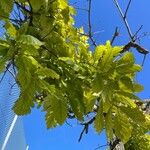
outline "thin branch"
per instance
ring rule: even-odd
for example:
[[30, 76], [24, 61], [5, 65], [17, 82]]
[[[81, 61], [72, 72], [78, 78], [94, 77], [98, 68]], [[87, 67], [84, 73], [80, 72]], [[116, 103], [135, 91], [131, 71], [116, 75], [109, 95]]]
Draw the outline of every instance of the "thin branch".
[[15, 1], [14, 3], [23, 10], [27, 12], [27, 13], [31, 13], [32, 12], [18, 2]]
[[[116, 6], [127, 29], [127, 31], [132, 42], [135, 40], [133, 39], [133, 35], [130, 28], [130, 26], [129, 25], [125, 15], [123, 13], [122, 10], [117, 0], [113, 0], [113, 1], [116, 7]], [[126, 9], [126, 15], [128, 10], [129, 10], [129, 6], [127, 7], [127, 9]], [[128, 4], [129, 5], [129, 4]]]
[[16, 78], [15, 75], [11, 72], [12, 71], [8, 69], [7, 71], [11, 74], [14, 79]]
[[143, 27], [143, 25], [141, 25], [138, 30], [137, 30], [133, 36], [134, 41], [138, 40], [137, 39], [137, 37], [136, 39], [137, 35]]
[[51, 30], [42, 37], [41, 36], [41, 40], [43, 40], [50, 35], [53, 30], [55, 27], [55, 25]]
[[133, 42], [130, 42], [124, 46], [122, 52], [121, 53], [128, 51], [129, 51], [129, 49], [133, 47], [134, 48], [140, 53], [145, 55], [149, 53], [150, 52], [138, 44]]
[[81, 36], [85, 36], [89, 37], [89, 35], [85, 33], [81, 33], [77, 31], [77, 33], [81, 35]]
[[145, 66], [144, 65], [146, 58], [147, 55], [145, 54], [143, 58], [143, 60], [141, 66]]
[[13, 87], [17, 84], [16, 82], [11, 85], [10, 83], [11, 86], [9, 91], [9, 95], [11, 95]]
[[[28, 9], [24, 6], [23, 5], [16, 1], [14, 2], [16, 4], [17, 7], [21, 8], [23, 10], [29, 14], [29, 24], [31, 27], [33, 24], [32, 24], [32, 21], [33, 21], [33, 8], [32, 8], [32, 5], [31, 5], [30, 0], [27, 0], [28, 4], [29, 4], [29, 9]], [[29, 10], [30, 9], [30, 10]]]
[[92, 32], [91, 18], [91, 8], [92, 0], [89, 0], [88, 14], [88, 18], [89, 32], [89, 36], [91, 36]]
[[0, 16], [1, 17], [5, 19], [7, 19], [15, 23], [21, 23], [21, 21], [17, 19], [7, 18], [9, 17], [3, 16], [1, 13]]
[[111, 42], [111, 46], [112, 45], [116, 38], [117, 37], [119, 36], [118, 26], [117, 28], [116, 26], [115, 31], [112, 38]]
[[65, 122], [68, 126], [73, 127], [70, 123], [67, 122], [69, 121], [65, 121]]
[[88, 125], [85, 125], [81, 133], [80, 134], [78, 141], [79, 142], [80, 142], [83, 136], [84, 132], [86, 132], [87, 126]]
[[132, 0], [129, 0], [126, 10], [124, 16], [124, 18], [126, 18], [130, 5]]
[[87, 0], [89, 1], [88, 8], [88, 26], [89, 30], [88, 34], [91, 41], [94, 46], [96, 47], [97, 45], [94, 39], [93, 38], [92, 31], [91, 18], [91, 12], [92, 4], [92, 0]]
[[81, 133], [80, 134], [78, 141], [79, 142], [80, 142], [83, 136], [84, 133], [84, 131], [86, 135], [88, 132], [89, 125], [93, 123], [95, 119], [95, 115], [93, 118], [86, 122], [80, 124], [84, 126], [84, 127]]
[[140, 39], [145, 37], [146, 36], [150, 36], [150, 33], [146, 32], [143, 32], [142, 34], [137, 37], [137, 40], [141, 41], [140, 40]]
[[8, 71], [10, 66], [11, 66], [11, 62], [9, 62], [6, 67], [6, 69], [3, 74], [0, 80], [0, 85], [6, 75], [7, 71]]
[[104, 147], [108, 146], [108, 144], [104, 144], [106, 145], [101, 145], [94, 149], [95, 150], [97, 150]]

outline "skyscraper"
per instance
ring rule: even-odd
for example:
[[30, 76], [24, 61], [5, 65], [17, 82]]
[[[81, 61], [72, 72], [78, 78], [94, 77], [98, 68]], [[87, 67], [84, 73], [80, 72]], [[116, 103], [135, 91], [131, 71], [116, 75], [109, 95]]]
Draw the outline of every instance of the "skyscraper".
[[[12, 106], [13, 106], [16, 99], [18, 98], [19, 94], [19, 89], [15, 83], [13, 78], [10, 73], [6, 73], [5, 76], [0, 84], [0, 150], [28, 150], [28, 146], [26, 144], [24, 131], [23, 126], [22, 118], [14, 114], [12, 110]], [[1, 74], [0, 78], [0, 80], [2, 76]]]

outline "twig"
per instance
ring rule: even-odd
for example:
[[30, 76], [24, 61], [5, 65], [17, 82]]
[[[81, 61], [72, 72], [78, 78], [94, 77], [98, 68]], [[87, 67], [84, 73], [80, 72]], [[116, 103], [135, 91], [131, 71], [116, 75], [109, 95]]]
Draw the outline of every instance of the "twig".
[[13, 87], [17, 84], [16, 82], [11, 85], [10, 83], [11, 86], [9, 91], [9, 95], [11, 95]]
[[9, 69], [10, 65], [11, 67], [11, 62], [9, 62], [6, 67], [6, 69], [3, 74], [0, 80], [0, 85], [3, 80], [6, 74]]
[[119, 36], [118, 26], [117, 28], [116, 26], [115, 31], [112, 38], [111, 42], [111, 46], [116, 38], [117, 37]]
[[144, 32], [136, 38], [138, 39], [136, 40], [139, 40], [144, 37], [146, 36], [150, 36], [150, 33], [146, 32]]
[[103, 145], [101, 145], [94, 149], [95, 150], [97, 150], [103, 147], [105, 147], [109, 145], [107, 144]]
[[131, 31], [130, 27], [127, 20], [126, 15], [129, 9], [130, 3], [131, 3], [129, 0], [129, 3], [127, 7], [125, 15], [124, 15], [120, 6], [117, 0], [113, 0], [113, 1], [119, 12], [123, 21], [124, 21], [124, 23], [127, 29], [127, 31], [132, 42], [134, 41], [132, 32]]
[[128, 51], [129, 51], [129, 49], [133, 47], [134, 48], [140, 53], [145, 55], [149, 53], [150, 52], [138, 44], [133, 42], [130, 42], [124, 46], [122, 52], [121, 53]]
[[81, 33], [77, 31], [77, 33], [81, 35], [81, 36], [85, 36], [89, 37], [89, 35], [85, 33]]
[[73, 127], [71, 124], [66, 121], [65, 122], [68, 126]]
[[79, 142], [80, 142], [85, 131], [85, 134], [89, 133], [88, 132], [89, 125], [93, 123], [95, 119], [95, 115], [93, 118], [88, 121], [84, 123], [82, 123], [80, 124], [84, 126], [84, 127], [81, 133], [80, 134], [78, 141]]
[[14, 79], [16, 78], [14, 74], [8, 69], [7, 71], [11, 74]]
[[143, 58], [143, 60], [141, 66], [145, 66], [144, 65], [146, 58], [147, 55], [145, 54]]
[[27, 1], [29, 5], [30, 10], [29, 10], [24, 6], [18, 2], [16, 1], [13, 3], [17, 4], [15, 5], [25, 11], [29, 14], [29, 25], [32, 26], [33, 24], [32, 25], [33, 17], [33, 10], [32, 6], [30, 2], [30, 0], [27, 0]]
[[87, 128], [87, 125], [85, 125], [82, 131], [78, 140], [78, 142], [80, 142], [82, 138], [84, 132], [88, 133], [86, 132]]
[[126, 18], [130, 5], [132, 0], [129, 0], [126, 10], [124, 16], [124, 18]]
[[21, 21], [17, 19], [7, 18], [9, 17], [3, 16], [1, 13], [0, 16], [1, 17], [5, 19], [7, 19], [13, 22], [17, 23], [21, 23]]
[[19, 7], [25, 11], [30, 14], [32, 12], [29, 10], [25, 7], [19, 3], [15, 1], [14, 3]]
[[136, 37], [140, 30], [141, 30], [143, 26], [142, 24], [138, 30], [137, 30], [133, 36], [134, 41], [138, 40], [137, 39]]
[[88, 34], [91, 41], [94, 46], [96, 47], [97, 45], [94, 39], [93, 38], [92, 31], [91, 18], [91, 12], [92, 4], [92, 0], [89, 0], [88, 9], [88, 26], [89, 30]]

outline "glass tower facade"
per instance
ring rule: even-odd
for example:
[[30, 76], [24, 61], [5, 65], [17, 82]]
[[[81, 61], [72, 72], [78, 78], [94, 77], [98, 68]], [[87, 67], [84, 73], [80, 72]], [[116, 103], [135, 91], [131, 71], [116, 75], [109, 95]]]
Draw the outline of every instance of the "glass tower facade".
[[[6, 73], [5, 77], [3, 79], [0, 84], [0, 150], [28, 150], [28, 148], [26, 144], [23, 126], [22, 119], [13, 113], [12, 108], [12, 107], [14, 104], [19, 95], [19, 90], [13, 79], [12, 75], [10, 73]], [[3, 75], [0, 75], [0, 81], [1, 79]]]

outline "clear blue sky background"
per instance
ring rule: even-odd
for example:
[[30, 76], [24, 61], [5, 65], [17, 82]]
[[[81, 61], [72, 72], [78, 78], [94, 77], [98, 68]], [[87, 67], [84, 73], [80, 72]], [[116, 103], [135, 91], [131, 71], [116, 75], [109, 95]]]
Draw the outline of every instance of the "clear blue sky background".
[[[60, 127], [53, 129], [47, 130], [46, 127], [44, 117], [44, 112], [41, 113], [41, 110], [34, 108], [32, 111], [32, 113], [24, 117], [23, 118], [26, 137], [27, 142], [31, 150], [60, 150], [58, 149], [65, 150], [93, 150], [100, 145], [106, 144], [106, 139], [104, 133], [101, 135], [97, 135], [93, 128], [91, 126], [89, 133], [86, 135], [84, 135], [82, 141], [78, 144], [78, 139], [82, 128], [76, 120], [73, 121], [69, 120], [67, 121], [73, 126], [71, 127], [66, 124]], [[116, 26], [118, 26], [120, 31], [120, 35], [114, 44], [121, 45], [126, 44], [129, 40], [126, 30], [118, 12], [114, 6], [112, 0], [93, 0], [92, 11], [92, 20], [93, 32], [97, 32], [95, 35], [96, 41], [101, 44], [106, 42], [106, 41], [111, 39], [114, 32]], [[143, 28], [139, 35], [144, 32], [150, 33], [150, 0], [131, 0], [133, 1], [130, 8], [128, 15], [128, 20], [133, 32], [137, 31], [137, 30], [142, 24]], [[150, 54], [146, 59], [144, 66], [143, 71], [137, 75], [136, 80], [143, 84], [145, 88], [139, 95], [142, 99], [146, 98], [150, 98], [149, 83], [150, 85], [150, 73], [149, 69], [150, 63]], [[78, 15], [79, 16], [75, 17], [76, 21], [76, 27], [84, 26], [87, 30], [87, 19], [86, 12], [80, 10]], [[76, 6], [82, 8], [87, 8], [87, 0], [70, 0], [71, 3], [77, 2]], [[150, 50], [150, 36], [145, 36], [147, 37], [142, 38], [140, 42], [146, 48]], [[142, 63], [143, 56], [135, 53], [138, 63]], [[123, 8], [125, 8], [128, 0], [118, 0]], [[102, 148], [99, 150], [103, 150], [106, 148]]]

